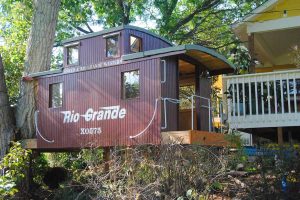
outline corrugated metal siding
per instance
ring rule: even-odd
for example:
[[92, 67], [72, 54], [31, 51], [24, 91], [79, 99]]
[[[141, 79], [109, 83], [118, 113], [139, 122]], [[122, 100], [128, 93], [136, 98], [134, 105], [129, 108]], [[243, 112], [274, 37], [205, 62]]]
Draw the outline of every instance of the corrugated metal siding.
[[[79, 66], [84, 66], [94, 64], [108, 60], [118, 59], [121, 57], [110, 59], [106, 58], [105, 52], [106, 46], [105, 39], [102, 34], [101, 36], [97, 36], [85, 39], [80, 40], [79, 55]], [[146, 51], [156, 49], [163, 48], [171, 46], [171, 45], [161, 39], [140, 31], [128, 29], [123, 29], [125, 30], [120, 31], [119, 43], [120, 47], [120, 56], [126, 54], [130, 54], [130, 42], [129, 38], [131, 34], [142, 38], [142, 45], [143, 51]], [[65, 47], [64, 52], [64, 66], [68, 67], [67, 64], [67, 53]]]
[[[179, 77], [178, 70], [178, 58], [175, 56], [171, 57], [162, 58], [162, 60], [166, 60], [166, 64], [167, 74], [166, 82], [161, 85], [162, 98], [169, 98], [178, 99], [179, 97], [179, 85], [178, 87], [179, 82], [178, 75]], [[174, 131], [178, 130], [178, 124], [179, 120], [178, 116], [179, 106], [180, 105], [168, 102], [167, 103], [167, 129], [161, 130], [164, 131]], [[162, 104], [161, 116], [162, 114], [162, 126], [164, 126], [164, 109]], [[163, 77], [163, 67], [161, 67], [161, 77]]]
[[129, 54], [131, 53], [130, 50], [129, 38], [131, 34], [141, 38], [142, 40], [142, 45], [143, 51], [145, 51], [162, 48], [170, 47], [171, 45], [164, 41], [158, 38], [153, 36], [146, 33], [141, 32], [136, 30], [126, 29], [124, 31], [123, 29], [124, 36], [123, 34], [124, 42], [124, 54]]
[[[121, 31], [120, 33], [121, 33], [119, 37], [120, 52], [120, 57], [114, 58], [108, 58], [107, 59], [105, 49], [106, 51], [106, 40], [102, 35], [85, 39], [80, 40], [79, 45], [79, 65], [73, 67], [84, 66], [94, 64], [107, 60], [121, 59], [119, 58], [121, 57], [123, 50], [122, 51], [123, 45], [123, 39]], [[65, 47], [64, 49], [64, 66], [68, 67], [67, 64], [67, 52]]]
[[[46, 77], [39, 79], [38, 100], [39, 118], [38, 125], [42, 135], [49, 140], [54, 140], [54, 143], [47, 143], [38, 136], [38, 148], [52, 149], [63, 149], [94, 146], [132, 145], [149, 143], [153, 144], [157, 144], [161, 142], [160, 127], [160, 112], [157, 112], [155, 119], [147, 131], [142, 135], [135, 139], [130, 139], [129, 137], [137, 134], [143, 130], [148, 124], [152, 117], [155, 105], [155, 99], [160, 97], [160, 74], [159, 59], [153, 59], [111, 67], [81, 72], [50, 77]], [[77, 123], [63, 123], [63, 119], [64, 115], [61, 111], [73, 110], [83, 115], [89, 107], [99, 111], [99, 107], [109, 106], [120, 105], [121, 108], [126, 108], [127, 112], [126, 117], [121, 119], [85, 122], [82, 117]], [[121, 72], [134, 70], [140, 69], [140, 97], [132, 100], [121, 100]], [[49, 102], [49, 84], [63, 82], [64, 92], [64, 99], [62, 108], [48, 108]], [[95, 127], [101, 127], [102, 133], [98, 135], [80, 135], [80, 128], [93, 128]], [[161, 111], [160, 100], [156, 110]]]

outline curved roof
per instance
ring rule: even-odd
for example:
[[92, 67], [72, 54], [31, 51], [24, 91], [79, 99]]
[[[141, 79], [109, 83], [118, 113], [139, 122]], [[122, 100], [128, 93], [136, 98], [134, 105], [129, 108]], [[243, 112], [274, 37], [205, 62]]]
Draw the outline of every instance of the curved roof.
[[228, 61], [224, 56], [211, 49], [198, 45], [178, 45], [180, 46], [176, 46], [164, 48], [142, 52], [131, 54], [123, 55], [122, 58], [124, 61], [129, 60], [137, 59], [147, 57], [154, 56], [156, 55], [160, 57], [165, 57], [167, 53], [169, 56], [171, 52], [172, 55], [177, 55], [184, 54], [196, 60], [207, 68], [210, 73], [210, 74], [215, 75], [220, 74], [229, 73], [233, 72], [235, 68], [233, 64]]
[[62, 44], [65, 44], [88, 38], [95, 37], [100, 35], [104, 35], [110, 33], [123, 30], [124, 29], [128, 29], [135, 30], [146, 33], [160, 39], [165, 42], [173, 46], [173, 43], [170, 41], [150, 31], [143, 28], [138, 27], [130, 25], [123, 25], [121, 26], [112, 28], [103, 30], [101, 31], [88, 34], [72, 38], [62, 41]]

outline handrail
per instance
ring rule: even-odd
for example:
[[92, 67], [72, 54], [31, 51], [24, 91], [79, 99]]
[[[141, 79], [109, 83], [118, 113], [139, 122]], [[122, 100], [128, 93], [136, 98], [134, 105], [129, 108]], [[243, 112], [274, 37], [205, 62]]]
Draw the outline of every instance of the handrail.
[[197, 95], [193, 95], [190, 97], [192, 102], [191, 101], [192, 106], [191, 111], [191, 129], [194, 130], [194, 97], [195, 97], [206, 100], [208, 101], [209, 117], [209, 132], [211, 132], [211, 102], [209, 101], [212, 101], [208, 98]]
[[43, 137], [38, 128], [38, 115], [39, 111], [37, 109], [34, 114], [34, 119], [36, 130], [36, 134], [40, 136], [43, 140], [49, 143], [54, 143], [54, 140], [49, 140]]
[[164, 72], [163, 81], [162, 79], [161, 83], [166, 83], [166, 60], [161, 60], [162, 63], [163, 61], [163, 67], [164, 71], [163, 74]]
[[140, 136], [141, 135], [148, 129], [154, 120], [157, 112], [157, 110], [159, 98], [158, 97], [155, 101], [155, 108], [151, 119], [147, 126], [146, 126], [144, 130], [143, 130], [139, 133], [133, 136], [129, 136], [130, 139], [133, 139]]

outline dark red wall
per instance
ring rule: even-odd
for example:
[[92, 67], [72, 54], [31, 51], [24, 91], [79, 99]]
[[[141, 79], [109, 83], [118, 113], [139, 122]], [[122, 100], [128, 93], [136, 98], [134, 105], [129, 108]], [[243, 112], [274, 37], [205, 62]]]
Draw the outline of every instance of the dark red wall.
[[123, 30], [124, 46], [124, 54], [130, 54], [130, 48], [129, 41], [130, 35], [133, 35], [141, 38], [142, 40], [142, 50], [145, 51], [163, 48], [169, 47], [172, 46], [168, 43], [162, 40], [161, 39], [146, 33], [140, 31], [129, 29], [125, 29]]
[[[146, 51], [156, 49], [163, 48], [171, 46], [170, 44], [157, 37], [141, 31], [130, 29], [124, 29], [117, 32], [120, 32], [119, 42], [120, 48], [120, 57], [116, 58], [106, 58], [105, 52], [106, 46], [105, 42], [105, 38], [101, 35], [80, 40], [79, 43], [79, 66], [84, 66], [94, 64], [105, 61], [109, 60], [120, 59], [122, 55], [126, 54], [130, 54], [130, 47], [129, 42], [130, 34], [140, 37], [142, 40], [142, 47], [143, 51]], [[67, 59], [66, 48], [64, 48], [64, 66], [67, 67], [66, 62], [67, 64]], [[104, 35], [115, 33], [113, 32]]]
[[[54, 143], [47, 143], [38, 136], [38, 148], [42, 148], [63, 149], [94, 146], [104, 146], [127, 145], [143, 144], [147, 143], [156, 144], [160, 143], [161, 136], [160, 131], [160, 111], [161, 109], [159, 101], [155, 119], [147, 131], [141, 136], [135, 139], [129, 139], [129, 137], [137, 134], [143, 130], [149, 123], [153, 115], [155, 105], [155, 101], [160, 95], [161, 90], [160, 79], [160, 60], [157, 58], [122, 65], [81, 72], [75, 73], [65, 74], [49, 77], [43, 77], [38, 80], [38, 97], [37, 106], [39, 111], [38, 123], [38, 127], [42, 135], [49, 140], [54, 140]], [[74, 111], [83, 115], [88, 108], [98, 109], [105, 106], [114, 106], [119, 104], [121, 108], [126, 108], [127, 112], [126, 117], [123, 119], [87, 122], [82, 118], [76, 123], [63, 123], [64, 114], [60, 111]], [[134, 70], [140, 68], [140, 97], [135, 99], [125, 100], [121, 100], [121, 73], [127, 71]], [[49, 84], [63, 82], [64, 91], [63, 106], [60, 108], [49, 108]], [[101, 127], [103, 133], [92, 135], [82, 135], [80, 129], [83, 128], [93, 128], [95, 127]]]

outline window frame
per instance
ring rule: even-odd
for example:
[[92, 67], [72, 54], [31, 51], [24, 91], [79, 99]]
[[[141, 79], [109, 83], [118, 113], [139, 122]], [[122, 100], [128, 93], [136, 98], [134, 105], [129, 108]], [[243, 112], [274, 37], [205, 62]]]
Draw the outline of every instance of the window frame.
[[[64, 102], [64, 90], [65, 92], [64, 86], [64, 82], [62, 81], [58, 82], [56, 82], [50, 83], [48, 89], [49, 87], [48, 93], [49, 97], [48, 95], [48, 108], [51, 109], [56, 109], [63, 108], [65, 100]], [[62, 90], [61, 101], [62, 101], [61, 105], [57, 107], [53, 107], [53, 95], [52, 86], [56, 84], [62, 84]]]
[[[69, 45], [64, 46], [66, 54], [65, 59], [66, 57], [66, 61], [65, 62], [67, 67], [75, 66], [79, 66], [80, 62], [80, 44], [78, 41], [77, 43], [67, 44]], [[73, 47], [76, 47], [77, 45], [78, 51], [78, 59], [77, 63], [71, 64], [69, 64], [69, 49]]]
[[[132, 53], [136, 53], [143, 52], [143, 39], [140, 37], [133, 34], [130, 34], [129, 37], [129, 52]], [[131, 41], [130, 41], [132, 36], [133, 37], [134, 37], [140, 40], [140, 51], [139, 52], [135, 52], [131, 50]]]
[[[133, 70], [122, 71], [121, 74], [121, 99], [127, 101], [125, 100], [129, 100], [140, 99], [141, 93], [141, 79], [140, 74], [141, 76], [141, 70], [139, 69], [131, 69]], [[138, 96], [129, 98], [126, 98], [124, 83], [124, 75], [125, 73], [134, 72], [134, 71], [138, 71], [139, 72], [138, 74], [139, 78], [138, 76], [139, 89]]]
[[[105, 41], [104, 54], [105, 54], [104, 57], [106, 60], [113, 59], [121, 57], [121, 39], [120, 34], [121, 36], [120, 32], [115, 32], [117, 33], [113, 33], [106, 35], [104, 35], [103, 38], [105, 40], [104, 43]], [[108, 58], [107, 53], [107, 46], [108, 48], [107, 42], [109, 38], [114, 38], [112, 37], [116, 37], [118, 38], [118, 42], [117, 47], [118, 48], [117, 55], [115, 56], [109, 56]]]

